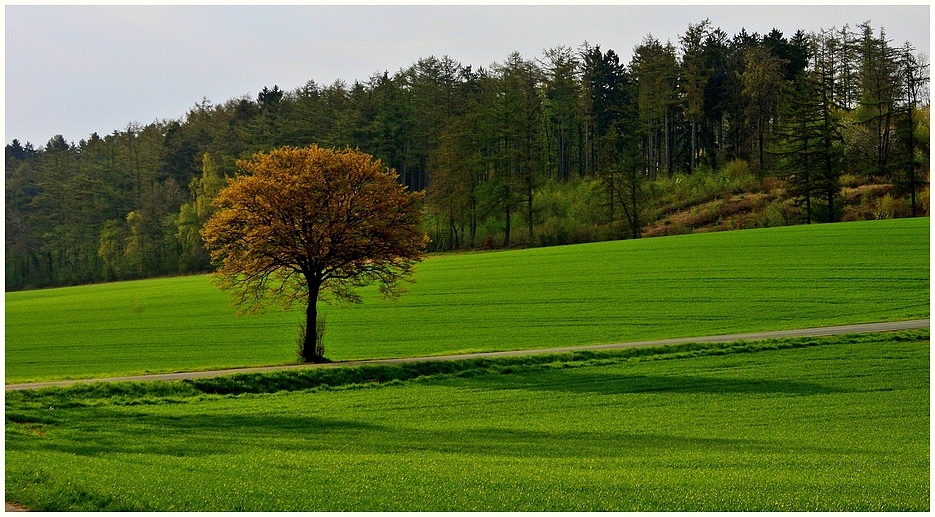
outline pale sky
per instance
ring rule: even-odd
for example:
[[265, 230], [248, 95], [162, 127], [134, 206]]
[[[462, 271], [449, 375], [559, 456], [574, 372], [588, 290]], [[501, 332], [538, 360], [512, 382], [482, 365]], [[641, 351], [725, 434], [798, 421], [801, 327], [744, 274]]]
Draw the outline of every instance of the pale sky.
[[464, 65], [488, 67], [518, 50], [526, 59], [541, 58], [544, 49], [563, 45], [576, 49], [585, 41], [616, 52], [628, 63], [633, 49], [647, 34], [676, 43], [689, 25], [707, 18], [731, 37], [742, 29], [765, 34], [775, 27], [790, 38], [799, 28], [808, 32], [870, 21], [875, 29], [883, 27], [895, 47], [908, 41], [930, 56], [930, 8], [928, 2], [902, 6], [846, 5], [599, 5], [593, 6], [533, 5], [422, 5], [144, 6], [6, 5], [5, 10], [5, 144], [15, 138], [39, 148], [58, 133], [71, 143], [87, 138], [94, 131], [102, 136], [124, 128], [131, 122], [146, 124], [158, 119], [178, 119], [204, 98], [217, 104], [246, 94], [252, 98], [265, 86], [292, 90], [312, 80], [325, 86], [340, 78], [350, 84], [386, 70], [391, 74], [425, 57], [448, 55]]

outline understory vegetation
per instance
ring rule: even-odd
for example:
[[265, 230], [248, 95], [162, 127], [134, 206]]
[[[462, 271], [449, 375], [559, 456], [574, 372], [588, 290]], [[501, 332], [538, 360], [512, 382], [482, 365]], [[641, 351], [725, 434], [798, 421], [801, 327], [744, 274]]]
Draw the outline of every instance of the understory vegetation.
[[[746, 161], [736, 160], [715, 171], [702, 167], [693, 174], [679, 174], [646, 182], [643, 186], [644, 203], [641, 209], [641, 237], [650, 237], [797, 225], [806, 222], [805, 208], [791, 196], [789, 183], [777, 177], [759, 178]], [[563, 245], [630, 238], [630, 230], [623, 221], [608, 222], [606, 195], [600, 180], [581, 179], [567, 182], [548, 182], [537, 190], [533, 208], [534, 220], [532, 241], [522, 234], [512, 237], [515, 247]], [[908, 195], [902, 193], [891, 183], [844, 174], [841, 179], [842, 187], [837, 201], [841, 221], [875, 220], [914, 217]], [[449, 243], [444, 219], [427, 211], [426, 231], [433, 236], [431, 246], [443, 250]], [[486, 239], [477, 247], [493, 250], [504, 237], [502, 223], [496, 219], [490, 219], [477, 226]], [[927, 186], [918, 191], [916, 215], [929, 215], [929, 190]]]
[[925, 331], [628, 349], [494, 359], [335, 368], [318, 367], [297, 371], [172, 382], [106, 383], [6, 393], [6, 498], [33, 510], [50, 511], [748, 511], [928, 511], [930, 507], [929, 462], [929, 332]]

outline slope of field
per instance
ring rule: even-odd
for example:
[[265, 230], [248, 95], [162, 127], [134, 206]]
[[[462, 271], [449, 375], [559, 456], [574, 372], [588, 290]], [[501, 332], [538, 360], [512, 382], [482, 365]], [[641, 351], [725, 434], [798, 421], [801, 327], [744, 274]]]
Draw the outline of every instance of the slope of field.
[[[6, 393], [6, 497], [34, 510], [239, 511], [929, 511], [929, 334], [926, 330], [901, 333], [564, 354], [556, 356], [422, 364], [451, 370], [412, 378], [409, 365], [333, 369], [249, 376], [240, 384], [218, 379], [195, 382], [102, 384]], [[308, 382], [278, 393], [254, 394], [267, 388], [262, 379], [325, 374], [330, 388], [307, 389]], [[352, 380], [384, 375], [388, 382]]]
[[[929, 316], [929, 218], [919, 218], [739, 231], [501, 252], [435, 256], [420, 264], [415, 283], [398, 302], [381, 301], [374, 290], [364, 291], [365, 304], [346, 307], [327, 307], [326, 356], [334, 360], [395, 357], [578, 345], [773, 330], [919, 318]], [[302, 309], [236, 318], [227, 295], [212, 286], [208, 277], [198, 276], [6, 294], [6, 383], [271, 364], [293, 363], [298, 321], [304, 316]]]

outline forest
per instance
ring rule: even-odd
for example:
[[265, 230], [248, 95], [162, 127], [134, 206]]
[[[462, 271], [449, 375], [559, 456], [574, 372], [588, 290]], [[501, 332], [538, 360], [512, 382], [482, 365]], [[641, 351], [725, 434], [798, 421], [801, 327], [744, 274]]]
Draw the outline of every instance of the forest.
[[[212, 268], [198, 232], [214, 210], [210, 202], [238, 171], [237, 160], [282, 146], [356, 147], [397, 171], [400, 181], [412, 190], [425, 191], [422, 212], [430, 251], [540, 246], [690, 232], [693, 224], [675, 222], [671, 214], [719, 197], [735, 203], [759, 203], [758, 215], [743, 223], [747, 226], [806, 224], [868, 218], [928, 215], [929, 135], [929, 70], [927, 57], [909, 43], [895, 44], [870, 23], [808, 32], [729, 35], [705, 19], [666, 43], [648, 34], [626, 60], [613, 50], [584, 42], [578, 49], [558, 45], [531, 59], [514, 52], [488, 67], [465, 65], [448, 56], [424, 58], [394, 73], [376, 73], [368, 79], [322, 85], [312, 80], [291, 91], [264, 85], [255, 98], [244, 96], [216, 104], [204, 98], [179, 119], [130, 124], [105, 136], [94, 133], [74, 144], [57, 134], [41, 147], [14, 139], [6, 147], [5, 289], [9, 291], [204, 272]], [[707, 222], [727, 227], [723, 203]], [[871, 191], [886, 194], [871, 201], [853, 193]]]

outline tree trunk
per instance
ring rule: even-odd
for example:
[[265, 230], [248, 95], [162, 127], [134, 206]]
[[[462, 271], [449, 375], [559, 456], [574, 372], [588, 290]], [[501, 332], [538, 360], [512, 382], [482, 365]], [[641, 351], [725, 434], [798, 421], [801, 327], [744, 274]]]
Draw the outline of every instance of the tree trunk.
[[472, 191], [470, 199], [470, 247], [473, 249], [475, 246], [476, 237], [477, 219], [477, 202], [476, 197]]
[[690, 170], [689, 174], [694, 174], [696, 166], [697, 146], [697, 126], [693, 116], [691, 123], [691, 147]]
[[804, 165], [803, 169], [805, 176], [804, 181], [806, 196], [806, 224], [811, 225], [811, 208], [812, 186], [811, 161], [809, 155], [809, 145], [806, 120], [803, 117], [802, 126], [802, 133], [804, 137], [803, 149], [804, 161]]
[[325, 358], [317, 353], [317, 338], [319, 330], [317, 327], [317, 300], [321, 285], [321, 281], [307, 275], [308, 281], [309, 300], [306, 315], [306, 330], [302, 353], [302, 360], [306, 363], [320, 363], [325, 362]]
[[916, 200], [916, 177], [914, 163], [914, 138], [912, 122], [912, 111], [913, 107], [910, 103], [909, 112], [909, 127], [910, 131], [909, 138], [909, 166], [910, 168], [909, 179], [911, 190], [911, 201], [912, 217], [917, 217]]
[[505, 234], [503, 246], [505, 248], [509, 248], [510, 244], [510, 237], [511, 215], [511, 211], [508, 203], [505, 208], [505, 229], [504, 227]]
[[[912, 217], [916, 217], [917, 213], [916, 206], [916, 177], [914, 163], [914, 136], [913, 113], [915, 102], [914, 78], [912, 72], [912, 67], [907, 67], [907, 79], [908, 115], [908, 120], [909, 172], [909, 179], [911, 191], [911, 201]], [[907, 50], [907, 58], [909, 57]]]
[[533, 197], [534, 196], [531, 177], [527, 177], [526, 186], [527, 190], [526, 194], [527, 198], [527, 208], [528, 230], [528, 245], [532, 245], [534, 236], [534, 227], [533, 214], [534, 210], [533, 205], [534, 200]]
[[630, 199], [632, 214], [631, 221], [631, 229], [633, 238], [637, 239], [641, 237], [641, 230], [640, 226], [638, 202], [639, 184], [637, 183], [639, 180], [635, 172], [632, 176], [630, 191]]
[[316, 352], [317, 322], [317, 301], [310, 298], [306, 314], [306, 330], [303, 349], [303, 361], [307, 363], [317, 363], [322, 362], [322, 357], [318, 356]]
[[764, 167], [764, 161], [765, 133], [766, 125], [761, 114], [761, 118], [758, 124], [758, 158], [759, 168], [757, 172], [758, 178], [763, 178], [765, 174]]
[[672, 178], [673, 173], [672, 168], [672, 158], [670, 152], [670, 131], [668, 107], [665, 108], [664, 123], [664, 144], [665, 148], [664, 151], [665, 169], [667, 178]]
[[612, 169], [609, 175], [608, 189], [609, 193], [609, 200], [610, 218], [609, 223], [612, 225], [614, 222], [615, 215], [614, 206], [614, 200], [616, 192], [615, 185], [615, 175]]

